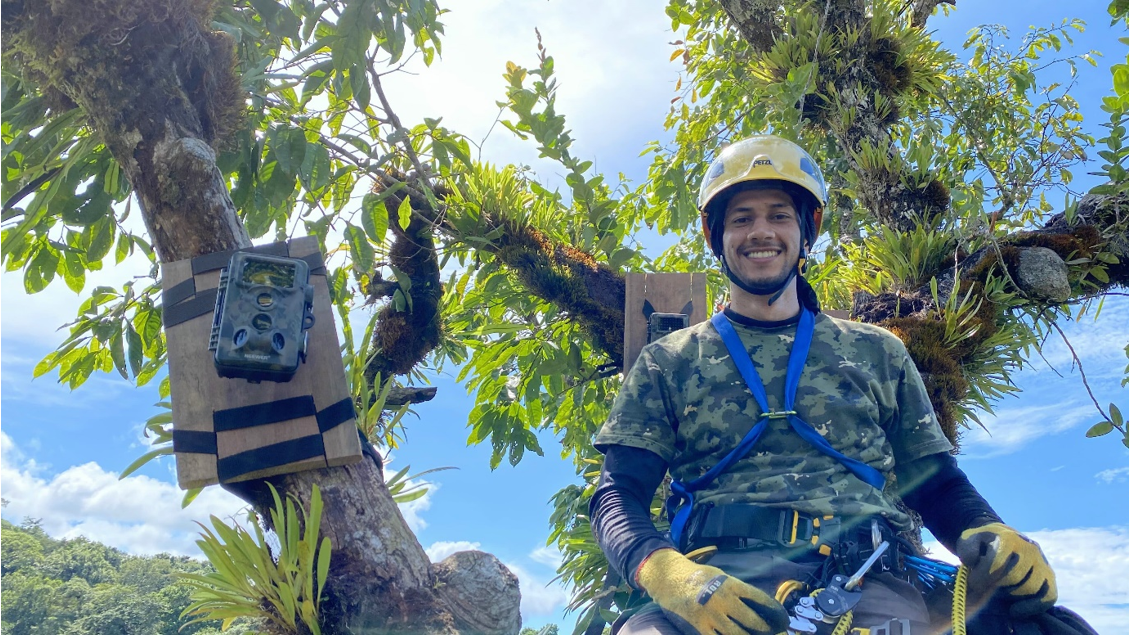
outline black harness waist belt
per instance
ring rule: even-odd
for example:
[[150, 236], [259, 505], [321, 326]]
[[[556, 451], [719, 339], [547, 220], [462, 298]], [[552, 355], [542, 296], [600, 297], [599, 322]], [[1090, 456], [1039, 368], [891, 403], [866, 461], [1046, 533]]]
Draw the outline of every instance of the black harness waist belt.
[[866, 527], [872, 516], [815, 516], [789, 509], [772, 508], [753, 504], [730, 504], [706, 507], [691, 523], [690, 542], [692, 546], [716, 545], [723, 548], [734, 547], [740, 548], [764, 546], [807, 547], [818, 548], [822, 545], [832, 546], [839, 540], [841, 532], [858, 527]]

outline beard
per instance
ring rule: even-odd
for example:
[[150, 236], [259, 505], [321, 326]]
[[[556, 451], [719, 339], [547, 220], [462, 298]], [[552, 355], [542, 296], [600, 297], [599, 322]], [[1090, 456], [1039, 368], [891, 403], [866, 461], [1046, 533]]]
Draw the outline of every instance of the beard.
[[727, 258], [723, 255], [721, 262], [723, 273], [740, 288], [754, 295], [772, 295], [778, 291], [787, 284], [796, 272], [796, 265], [791, 266], [787, 263], [782, 267], [781, 271], [775, 274], [767, 274], [755, 278], [744, 274], [737, 270], [731, 268]]

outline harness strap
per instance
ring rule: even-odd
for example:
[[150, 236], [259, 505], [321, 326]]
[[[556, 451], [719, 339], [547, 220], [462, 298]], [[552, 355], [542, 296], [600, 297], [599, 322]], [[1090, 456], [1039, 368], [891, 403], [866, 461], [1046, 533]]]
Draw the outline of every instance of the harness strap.
[[837, 460], [849, 471], [868, 484], [878, 489], [883, 487], [885, 480], [881, 472], [866, 464], [846, 456], [834, 449], [828, 441], [809, 424], [800, 419], [795, 410], [795, 397], [814, 333], [815, 314], [806, 308], [802, 308], [796, 334], [787, 365], [783, 412], [770, 411], [766, 391], [752, 360], [729, 320], [721, 311], [711, 318], [711, 322], [719, 334], [738, 370], [761, 410], [758, 421], [731, 452], [702, 476], [690, 482], [671, 481], [672, 496], [667, 501], [667, 514], [671, 524], [670, 534], [673, 542], [680, 544], [694, 504], [694, 492], [706, 486], [751, 451], [766, 429], [770, 419], [784, 417], [795, 432], [820, 452]]

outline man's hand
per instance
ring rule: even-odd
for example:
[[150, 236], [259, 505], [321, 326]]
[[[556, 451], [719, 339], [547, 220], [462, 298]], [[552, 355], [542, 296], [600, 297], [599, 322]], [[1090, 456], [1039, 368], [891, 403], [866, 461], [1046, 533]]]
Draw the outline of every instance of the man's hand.
[[969, 529], [963, 532], [956, 546], [957, 556], [969, 570], [970, 587], [976, 592], [989, 594], [1000, 588], [1010, 595], [1013, 602], [1010, 611], [1013, 616], [1019, 618], [1032, 616], [1043, 612], [1053, 607], [1057, 599], [1055, 575], [1038, 545], [1012, 528], [1000, 523], [991, 523], [983, 526]]
[[789, 624], [788, 616], [783, 606], [772, 597], [758, 589], [724, 573], [721, 569], [694, 563], [674, 549], [662, 549], [651, 554], [640, 567], [637, 576], [639, 584], [682, 630], [687, 630], [687, 625], [702, 634], [741, 635], [747, 634], [768, 635], [784, 632]]

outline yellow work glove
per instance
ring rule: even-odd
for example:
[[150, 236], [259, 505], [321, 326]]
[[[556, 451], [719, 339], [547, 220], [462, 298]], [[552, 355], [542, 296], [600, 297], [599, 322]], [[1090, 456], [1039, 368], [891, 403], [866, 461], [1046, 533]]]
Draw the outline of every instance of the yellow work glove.
[[637, 581], [672, 621], [684, 631], [691, 629], [703, 635], [742, 635], [747, 634], [768, 635], [785, 632], [790, 621], [784, 607], [768, 594], [725, 573], [721, 569], [694, 563], [674, 549], [662, 549], [651, 554], [640, 567], [637, 574]]
[[1012, 602], [1010, 613], [1017, 618], [1029, 617], [1044, 612], [1055, 605], [1057, 594], [1055, 575], [1038, 545], [1012, 528], [1000, 523], [991, 523], [983, 526], [969, 529], [963, 532], [956, 546], [957, 555], [963, 564], [968, 567], [970, 588], [976, 593], [990, 594], [999, 588], [1009, 594]]

